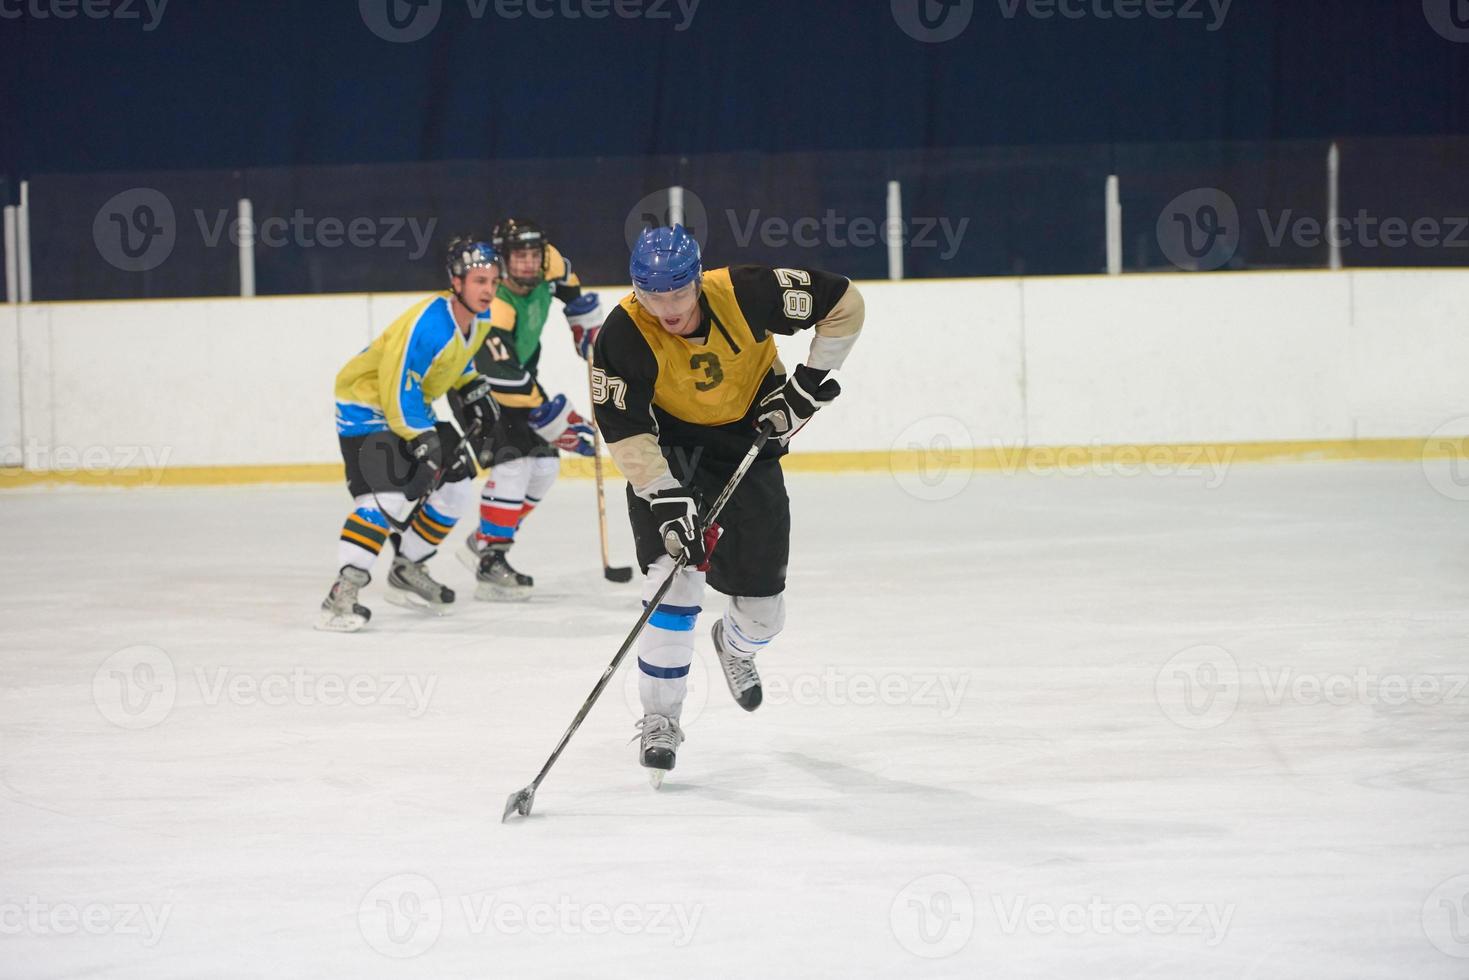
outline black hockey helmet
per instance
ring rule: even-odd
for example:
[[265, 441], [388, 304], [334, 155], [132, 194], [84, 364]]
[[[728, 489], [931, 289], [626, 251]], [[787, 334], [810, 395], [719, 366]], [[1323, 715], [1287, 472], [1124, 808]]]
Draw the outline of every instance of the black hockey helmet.
[[[528, 220], [513, 217], [502, 220], [491, 231], [491, 243], [506, 264], [506, 276], [522, 287], [534, 287], [544, 281], [546, 258], [546, 241], [544, 233], [538, 225]], [[512, 252], [530, 249], [538, 250], [541, 258], [539, 265], [541, 271], [535, 279], [511, 276], [509, 272], [509, 258]]]
[[477, 236], [467, 235], [454, 238], [448, 246], [446, 256], [446, 270], [451, 278], [462, 277], [472, 268], [495, 268], [503, 273], [503, 263], [500, 252], [491, 244], [482, 240]]

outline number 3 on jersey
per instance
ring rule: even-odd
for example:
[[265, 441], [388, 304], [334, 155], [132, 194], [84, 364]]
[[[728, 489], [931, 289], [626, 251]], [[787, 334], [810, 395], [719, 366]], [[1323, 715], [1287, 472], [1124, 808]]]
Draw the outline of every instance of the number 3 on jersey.
[[700, 391], [708, 391], [718, 386], [724, 379], [723, 369], [717, 354], [710, 352], [694, 354], [690, 360], [690, 368], [696, 371], [701, 369], [704, 373], [704, 380], [695, 380], [695, 388]]
[[607, 404], [609, 397], [618, 410], [625, 411], [627, 386], [624, 380], [615, 376], [609, 376], [603, 369], [594, 367], [591, 372], [592, 401], [596, 404]]

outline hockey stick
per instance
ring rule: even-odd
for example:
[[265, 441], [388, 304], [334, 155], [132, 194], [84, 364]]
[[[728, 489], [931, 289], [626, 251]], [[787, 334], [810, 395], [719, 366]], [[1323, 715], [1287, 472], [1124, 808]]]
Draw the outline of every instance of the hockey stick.
[[[604, 690], [687, 561], [686, 552], [675, 560], [674, 568], [645, 606], [639, 618], [553, 751], [531, 784], [509, 796], [502, 817], [502, 824], [514, 813], [529, 816], [536, 791]], [[705, 516], [700, 527], [701, 534], [710, 528], [772, 434], [772, 426], [768, 422], [761, 426], [759, 433], [732, 476]]]
[[[481, 421], [476, 419], [463, 434], [444, 463], [431, 477], [429, 486], [404, 519], [400, 521], [382, 506], [375, 490], [371, 491], [378, 510], [398, 532], [405, 532], [426, 504], [430, 496], [442, 486], [446, 477], [464, 450], [478, 434], [481, 428]], [[363, 456], [368, 446], [364, 445]]]
[[619, 583], [631, 582], [634, 570], [630, 567], [614, 567], [610, 565], [609, 545], [600, 433], [597, 427], [595, 417], [594, 387], [592, 379], [592, 366], [588, 360], [589, 409], [589, 421], [593, 430], [594, 456], [594, 469], [602, 561], [605, 579]]

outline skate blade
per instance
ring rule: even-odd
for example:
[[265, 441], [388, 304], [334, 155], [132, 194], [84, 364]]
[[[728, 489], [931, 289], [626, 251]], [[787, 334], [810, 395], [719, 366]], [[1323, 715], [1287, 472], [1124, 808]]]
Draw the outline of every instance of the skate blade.
[[331, 613], [324, 613], [315, 624], [315, 629], [322, 631], [350, 633], [359, 631], [364, 628], [368, 620], [362, 617], [354, 615], [345, 616]]
[[479, 601], [500, 602], [521, 602], [528, 601], [531, 597], [532, 591], [529, 587], [521, 588], [508, 588], [487, 583], [478, 583], [475, 594], [475, 599]]
[[455, 553], [461, 564], [465, 567], [472, 573], [477, 573], [479, 568], [479, 557], [477, 553], [472, 553], [465, 547], [460, 547], [455, 549]]
[[384, 598], [389, 602], [398, 606], [438, 616], [445, 616], [451, 614], [452, 608], [450, 604], [430, 602], [416, 593], [389, 587], [384, 591]]
[[660, 789], [668, 770], [654, 769], [648, 769], [648, 776], [651, 787], [655, 790]]

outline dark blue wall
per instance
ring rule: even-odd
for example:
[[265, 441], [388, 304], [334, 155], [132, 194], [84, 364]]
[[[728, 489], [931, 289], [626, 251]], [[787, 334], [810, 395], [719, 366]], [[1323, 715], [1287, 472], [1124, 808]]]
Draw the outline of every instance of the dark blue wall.
[[[171, 0], [152, 31], [148, 0], [0, 0], [0, 172], [13, 174], [520, 157], [900, 148], [994, 145], [1444, 134], [1469, 132], [1469, 44], [1450, 42], [1433, 29], [1421, 0], [1234, 0], [1217, 31], [1208, 0], [1197, 0], [1203, 19], [1074, 20], [1003, 15], [1011, 0], [972, 0], [972, 22], [956, 40], [923, 44], [901, 31], [892, 8], [918, 0], [701, 0], [686, 31], [677, 0], [601, 0], [663, 5], [671, 19], [505, 19], [490, 5], [479, 20], [469, 15], [473, 0], [414, 0], [442, 6], [441, 20], [421, 41], [391, 44], [370, 31], [364, 15], [392, 0]], [[82, 3], [123, 12], [135, 18], [87, 18]], [[77, 11], [70, 20], [34, 16], [38, 7]], [[1445, 16], [1466, 0], [1441, 0]], [[1070, 0], [1109, 8], [1119, 0]]]

